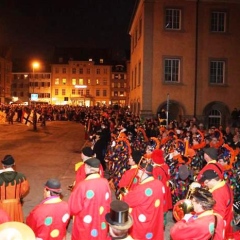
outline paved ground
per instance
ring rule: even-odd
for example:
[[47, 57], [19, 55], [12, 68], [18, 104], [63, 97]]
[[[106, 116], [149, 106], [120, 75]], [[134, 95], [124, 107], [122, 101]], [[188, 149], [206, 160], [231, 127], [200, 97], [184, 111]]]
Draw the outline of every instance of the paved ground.
[[[80, 151], [84, 144], [86, 144], [84, 137], [84, 131], [83, 126], [74, 122], [47, 122], [47, 127], [38, 127], [37, 131], [33, 131], [32, 126], [28, 127], [19, 123], [15, 123], [12, 125], [4, 124], [0, 124], [0, 158], [2, 159], [6, 154], [10, 154], [15, 158], [17, 171], [24, 173], [27, 177], [30, 183], [31, 188], [29, 193], [25, 198], [23, 208], [25, 218], [29, 214], [30, 210], [40, 202], [43, 198], [43, 186], [47, 179], [54, 177], [59, 178], [62, 184], [63, 194], [63, 199], [67, 201], [70, 194], [66, 187], [73, 182], [75, 175], [74, 170], [74, 166], [80, 159]], [[169, 221], [165, 233], [165, 239], [169, 239], [169, 229], [173, 224], [171, 212], [168, 217]], [[70, 235], [72, 223], [71, 221], [68, 230], [67, 240], [71, 240]]]

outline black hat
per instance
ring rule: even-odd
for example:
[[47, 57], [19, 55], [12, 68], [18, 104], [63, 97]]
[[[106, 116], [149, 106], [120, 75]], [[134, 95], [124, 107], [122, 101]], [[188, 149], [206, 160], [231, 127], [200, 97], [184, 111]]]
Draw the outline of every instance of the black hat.
[[94, 154], [92, 149], [90, 148], [92, 147], [84, 147], [82, 150], [82, 152], [85, 156], [90, 157], [92, 157]]
[[61, 185], [60, 181], [56, 179], [50, 179], [46, 182], [45, 187], [48, 188], [46, 189], [57, 193], [61, 193], [62, 192]]
[[214, 170], [208, 169], [210, 170], [206, 170], [205, 173], [204, 171], [200, 179], [199, 178], [199, 182], [201, 182], [201, 183], [205, 181], [205, 180], [209, 180], [219, 177], [219, 175]]
[[132, 153], [132, 157], [135, 163], [138, 164], [140, 161], [142, 157], [142, 155], [141, 151], [135, 150], [137, 151], [133, 151]]
[[153, 167], [153, 165], [149, 163], [141, 163], [140, 166], [140, 170], [141, 170], [148, 174], [148, 175], [152, 175]]
[[203, 149], [204, 153], [206, 153], [211, 159], [216, 160], [218, 156], [218, 153], [216, 148], [209, 147], [211, 148], [205, 148]]
[[129, 229], [132, 226], [133, 222], [132, 218], [129, 214], [129, 206], [126, 202], [118, 200], [115, 200], [111, 202], [110, 207], [110, 213], [105, 214], [105, 218], [109, 225], [116, 229], [121, 230]]
[[11, 155], [7, 155], [3, 158], [2, 163], [4, 165], [9, 166], [14, 164], [15, 163], [14, 159]]
[[99, 168], [100, 164], [100, 160], [96, 158], [91, 158], [87, 159], [84, 163], [94, 168]]

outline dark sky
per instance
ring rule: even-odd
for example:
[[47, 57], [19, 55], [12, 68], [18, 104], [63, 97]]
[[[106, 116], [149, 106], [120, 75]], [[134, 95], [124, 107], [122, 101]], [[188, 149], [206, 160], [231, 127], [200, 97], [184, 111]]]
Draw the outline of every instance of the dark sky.
[[104, 47], [130, 48], [130, 42], [128, 33], [128, 29], [133, 10], [135, 4], [135, 0], [44, 0], [37, 1], [29, 0], [0, 0], [0, 45], [12, 45], [13, 54], [13, 58], [25, 57], [28, 58], [48, 58], [54, 47], [80, 47], [84, 46], [106, 48]]

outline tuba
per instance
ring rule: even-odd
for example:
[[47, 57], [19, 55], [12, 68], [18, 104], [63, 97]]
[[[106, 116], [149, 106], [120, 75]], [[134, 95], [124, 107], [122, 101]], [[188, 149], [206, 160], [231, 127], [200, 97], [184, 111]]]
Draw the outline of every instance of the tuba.
[[191, 200], [191, 196], [195, 189], [195, 188], [200, 187], [201, 187], [200, 183], [196, 182], [193, 182], [189, 187], [187, 194], [185, 199], [180, 200], [174, 205], [173, 210], [173, 214], [174, 218], [176, 221], [180, 221], [184, 216], [186, 214], [193, 212], [193, 206]]

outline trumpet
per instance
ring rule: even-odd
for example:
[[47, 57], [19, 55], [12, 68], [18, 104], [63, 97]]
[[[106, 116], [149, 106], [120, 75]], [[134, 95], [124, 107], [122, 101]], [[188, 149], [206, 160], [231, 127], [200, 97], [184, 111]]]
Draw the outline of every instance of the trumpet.
[[129, 191], [134, 181], [134, 180], [137, 175], [138, 171], [140, 167], [140, 164], [144, 161], [145, 161], [147, 160], [143, 157], [145, 156], [142, 156], [133, 175], [128, 185], [126, 186], [128, 187], [123, 187], [119, 189], [117, 189], [116, 194], [117, 199], [121, 200], [123, 195], [124, 197]]
[[193, 207], [192, 202], [190, 198], [191, 198], [191, 196], [197, 187], [201, 187], [200, 183], [196, 182], [193, 182], [189, 187], [186, 197], [186, 198], [179, 201], [174, 205], [173, 210], [173, 215], [176, 221], [180, 221], [184, 216], [186, 214], [193, 212]]

